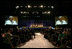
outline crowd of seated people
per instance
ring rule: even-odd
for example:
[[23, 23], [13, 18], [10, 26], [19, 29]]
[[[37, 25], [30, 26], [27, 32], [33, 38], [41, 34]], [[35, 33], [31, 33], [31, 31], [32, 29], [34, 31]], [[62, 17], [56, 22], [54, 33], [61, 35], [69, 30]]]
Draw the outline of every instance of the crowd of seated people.
[[45, 29], [44, 35], [46, 36], [43, 36], [47, 39], [54, 45], [58, 48], [71, 48], [72, 47], [71, 44], [71, 29], [69, 28], [66, 28], [62, 29], [53, 29], [55, 30], [49, 29]]
[[48, 39], [52, 44], [59, 48], [71, 48], [71, 29], [67, 28], [61, 29], [54, 29], [50, 28], [44, 29], [38, 29], [38, 30], [27, 28], [28, 29], [23, 29], [11, 28], [7, 28], [5, 29], [1, 29], [1, 34], [2, 38], [0, 39], [4, 42], [2, 42], [2, 45], [5, 49], [5, 47], [8, 48], [14, 48], [21, 44], [24, 44], [30, 40], [35, 38], [35, 32], [37, 31], [38, 33], [38, 31], [42, 33], [43, 35], [44, 33], [44, 38]]
[[35, 35], [33, 30], [31, 29], [23, 29], [11, 28], [5, 28], [7, 29], [3, 29], [1, 32], [1, 34], [2, 38], [1, 38], [3, 42], [2, 45], [2, 47], [6, 48], [4, 47], [9, 48], [14, 48], [23, 43], [24, 44], [31, 39], [33, 39], [33, 36], [35, 39]]

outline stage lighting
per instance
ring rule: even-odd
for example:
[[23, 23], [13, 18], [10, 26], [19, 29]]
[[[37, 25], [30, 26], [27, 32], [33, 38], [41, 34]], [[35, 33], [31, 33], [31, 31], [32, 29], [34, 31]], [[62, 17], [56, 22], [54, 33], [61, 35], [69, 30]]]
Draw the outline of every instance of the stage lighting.
[[26, 13], [28, 12], [23, 12]]
[[23, 11], [21, 11], [21, 14], [29, 14], [29, 12]]
[[45, 6], [41, 5], [40, 4], [40, 8], [43, 8]]
[[42, 14], [50, 14], [52, 12], [50, 11], [44, 11], [46, 12], [42, 12]]
[[26, 11], [22, 12], [25, 14], [29, 14], [29, 12], [24, 12]]
[[23, 14], [23, 11], [21, 11], [21, 14]]
[[30, 4], [29, 6], [28, 4], [28, 8], [31, 8]]
[[16, 9], [20, 8], [18, 7], [20, 6], [16, 6]]
[[52, 10], [54, 7], [55, 6], [51, 6]]
[[47, 14], [50, 14], [51, 12], [52, 11], [48, 11]]

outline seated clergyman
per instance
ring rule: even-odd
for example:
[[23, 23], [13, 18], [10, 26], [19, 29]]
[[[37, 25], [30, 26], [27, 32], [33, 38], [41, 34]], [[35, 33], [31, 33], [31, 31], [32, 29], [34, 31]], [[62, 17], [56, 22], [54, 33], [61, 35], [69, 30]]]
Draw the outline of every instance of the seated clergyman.
[[64, 20], [62, 20], [62, 16], [59, 16], [59, 20], [56, 21], [56, 25], [63, 25], [68, 23]]
[[13, 16], [11, 16], [10, 15], [9, 20], [5, 21], [5, 25], [18, 25], [16, 21], [14, 19], [13, 21]]

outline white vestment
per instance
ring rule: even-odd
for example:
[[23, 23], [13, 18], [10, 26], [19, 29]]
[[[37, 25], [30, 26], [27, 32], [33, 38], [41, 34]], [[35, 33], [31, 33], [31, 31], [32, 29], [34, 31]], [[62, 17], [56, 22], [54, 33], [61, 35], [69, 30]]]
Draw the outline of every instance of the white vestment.
[[17, 22], [13, 20], [14, 21], [7, 20], [6, 22], [5, 20], [5, 25], [18, 25], [18, 23]]

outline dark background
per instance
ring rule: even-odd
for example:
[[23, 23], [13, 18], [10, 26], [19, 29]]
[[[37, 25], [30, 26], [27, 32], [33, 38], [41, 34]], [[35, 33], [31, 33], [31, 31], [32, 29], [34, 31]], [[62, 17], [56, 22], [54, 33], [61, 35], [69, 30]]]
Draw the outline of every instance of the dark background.
[[[34, 5], [37, 1], [40, 5], [40, 3], [44, 3], [43, 4], [47, 2], [51, 2], [50, 3], [50, 6], [51, 4], [54, 5], [55, 3], [56, 7], [56, 10], [59, 16], [60, 15], [72, 15], [71, 12], [72, 14], [72, 9], [71, 11], [72, 7], [72, 1], [70, 0], [48, 0], [44, 1], [46, 0], [42, 1], [35, 0], [31, 1], [33, 0], [29, 1], [30, 0], [26, 1], [28, 0], [24, 1], [26, 0], [0, 0], [0, 14], [7, 14], [5, 15], [9, 14], [7, 15], [12, 14], [13, 14], [14, 10], [14, 6], [18, 3], [27, 3], [25, 4], [31, 3], [32, 4], [33, 3]], [[48, 4], [49, 4], [49, 3], [48, 3]]]
[[[72, 18], [71, 20], [72, 16], [72, 1], [70, 0], [45, 0], [41, 1], [37, 0], [0, 0], [0, 17], [1, 15], [0, 22], [1, 20], [0, 24], [2, 24], [2, 26], [5, 20], [6, 16], [13, 15], [15, 15], [19, 17], [19, 19], [26, 19], [30, 20], [28, 19], [34, 20], [32, 19], [37, 20], [35, 21], [42, 19], [40, 20], [45, 20], [43, 19], [47, 20], [47, 19], [48, 18], [49, 21], [50, 20], [54, 22], [55, 20], [54, 21], [55, 17], [56, 16], [63, 15], [68, 16], [69, 20], [69, 26], [71, 26], [71, 24]], [[37, 5], [43, 4], [46, 5], [54, 5], [55, 7], [53, 11], [51, 12], [53, 12], [51, 16], [50, 14], [50, 17], [47, 15], [44, 15], [45, 16], [47, 16], [49, 17], [44, 17], [43, 18], [43, 15], [40, 14], [38, 15], [27, 15], [30, 16], [26, 18], [20, 17], [22, 16], [18, 13], [16, 13], [16, 11], [15, 6], [18, 5], [28, 5], [26, 4]], [[41, 16], [39, 18], [35, 17], [32, 16]], [[30, 13], [32, 11], [31, 9]], [[37, 10], [39, 10], [38, 8]]]

